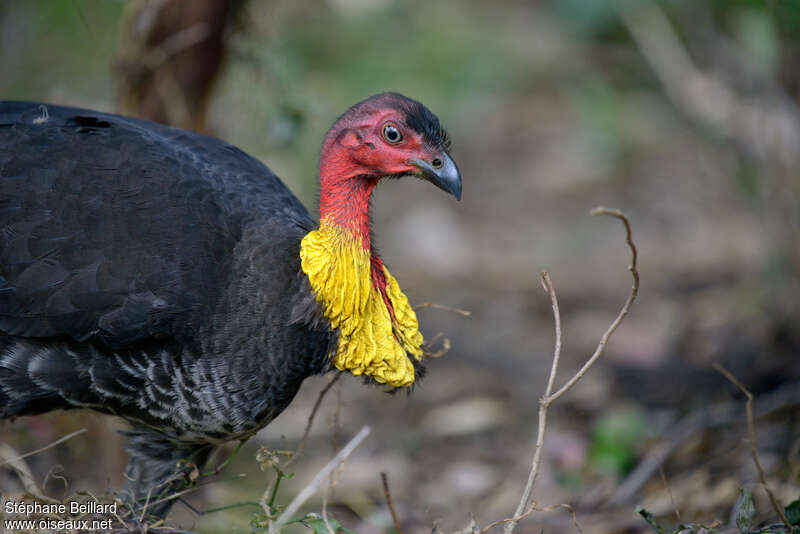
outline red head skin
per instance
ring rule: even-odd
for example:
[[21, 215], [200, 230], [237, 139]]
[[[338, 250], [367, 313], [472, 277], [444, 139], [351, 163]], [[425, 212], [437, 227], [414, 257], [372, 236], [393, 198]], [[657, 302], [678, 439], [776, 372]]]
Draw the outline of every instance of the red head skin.
[[[406, 162], [414, 157], [430, 161], [438, 155], [438, 149], [424, 142], [421, 134], [410, 129], [405, 125], [402, 111], [390, 108], [375, 107], [348, 112], [335, 123], [323, 144], [320, 168], [320, 220], [328, 220], [343, 228], [351, 230], [360, 239], [364, 248], [370, 250], [370, 235], [369, 202], [372, 191], [382, 177], [418, 173], [418, 168]], [[402, 141], [392, 144], [384, 138], [383, 130], [387, 123], [393, 124], [402, 136]]]

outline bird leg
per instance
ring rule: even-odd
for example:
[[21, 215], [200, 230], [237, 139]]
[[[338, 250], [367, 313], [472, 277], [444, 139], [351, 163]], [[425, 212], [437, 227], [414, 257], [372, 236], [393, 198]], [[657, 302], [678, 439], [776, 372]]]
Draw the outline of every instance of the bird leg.
[[213, 448], [210, 444], [190, 444], [177, 442], [158, 432], [141, 428], [123, 432], [129, 439], [127, 450], [129, 458], [125, 473], [125, 481], [122, 492], [123, 499], [130, 505], [133, 512], [138, 518], [150, 518], [154, 521], [164, 518], [182, 491], [193, 486]]

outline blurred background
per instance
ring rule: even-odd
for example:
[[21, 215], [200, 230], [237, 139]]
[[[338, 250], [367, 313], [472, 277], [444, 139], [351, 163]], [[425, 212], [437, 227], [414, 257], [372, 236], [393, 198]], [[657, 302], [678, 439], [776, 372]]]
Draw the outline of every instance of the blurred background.
[[[202, 131], [233, 143], [269, 165], [316, 215], [320, 142], [334, 119], [350, 105], [374, 93], [392, 90], [423, 101], [449, 130], [465, 187], [461, 203], [420, 181], [402, 180], [380, 185], [374, 199], [374, 231], [384, 259], [413, 303], [432, 302], [471, 311], [470, 317], [433, 307], [419, 310], [423, 333], [439, 347], [449, 338], [451, 351], [428, 364], [428, 374], [411, 396], [393, 395], [344, 376], [324, 399], [303, 455], [291, 468], [295, 478], [283, 482], [277, 501], [287, 503], [363, 424], [374, 431], [339, 472], [328, 496], [328, 512], [358, 533], [394, 532], [378, 473], [386, 472], [401, 525], [406, 533], [453, 532], [474, 520], [481, 526], [513, 514], [529, 469], [537, 427], [537, 411], [552, 359], [553, 321], [549, 299], [540, 287], [540, 271], [549, 271], [559, 296], [563, 320], [562, 384], [590, 354], [630, 292], [629, 257], [622, 226], [613, 218], [588, 216], [598, 204], [622, 209], [629, 216], [640, 253], [640, 296], [595, 368], [552, 409], [534, 498], [541, 507], [569, 502], [584, 533], [655, 532], [634, 510], [641, 504], [666, 526], [695, 522], [728, 528], [741, 488], [754, 488], [755, 523], [779, 521], [762, 490], [750, 455], [742, 394], [710, 366], [719, 361], [755, 395], [756, 441], [768, 482], [782, 506], [800, 497], [800, 23], [800, 3], [788, 0], [499, 0], [492, 2], [444, 0], [195, 0], [31, 0], [0, 2], [0, 98], [39, 101], [136, 115]], [[125, 458], [117, 421], [87, 413], [61, 413], [0, 424], [0, 441], [21, 455], [83, 427], [89, 431], [25, 460], [36, 479], [53, 496], [120, 487]], [[273, 477], [256, 462], [257, 448], [296, 449], [313, 404], [331, 376], [309, 379], [290, 408], [246, 445], [228, 468], [188, 499], [197, 511], [260, 499]], [[201, 515], [179, 503], [170, 519], [178, 527], [206, 532], [250, 532], [257, 506]], [[573, 532], [568, 512], [535, 512], [515, 532]], [[0, 491], [19, 491], [17, 475], [0, 467]], [[320, 493], [303, 510], [320, 511]]]

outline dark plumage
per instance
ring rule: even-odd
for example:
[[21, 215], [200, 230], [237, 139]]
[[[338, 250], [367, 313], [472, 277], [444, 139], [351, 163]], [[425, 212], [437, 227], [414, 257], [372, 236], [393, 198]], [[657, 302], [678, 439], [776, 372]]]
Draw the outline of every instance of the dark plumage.
[[[63, 408], [88, 408], [123, 417], [131, 423], [127, 488], [136, 499], [170, 476], [181, 458], [202, 466], [213, 444], [249, 437], [279, 414], [290, 403], [304, 378], [328, 370], [338, 335], [321, 311], [300, 264], [300, 242], [318, 224], [279, 179], [267, 167], [236, 148], [213, 138], [140, 120], [84, 110], [30, 103], [0, 102], [0, 420]], [[414, 129], [439, 146], [445, 146], [437, 118], [424, 107], [396, 94], [389, 101], [414, 108]], [[166, 514], [169, 502], [151, 511]]]

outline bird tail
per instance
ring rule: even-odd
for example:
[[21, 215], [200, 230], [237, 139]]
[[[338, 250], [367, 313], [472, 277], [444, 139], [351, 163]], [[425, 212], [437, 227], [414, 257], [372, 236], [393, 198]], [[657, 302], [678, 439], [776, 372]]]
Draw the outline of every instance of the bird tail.
[[70, 407], [69, 403], [53, 388], [43, 381], [38, 379], [43, 365], [57, 357], [54, 349], [34, 341], [17, 338], [0, 333], [0, 419], [6, 419], [20, 416], [40, 414], [56, 409]]

